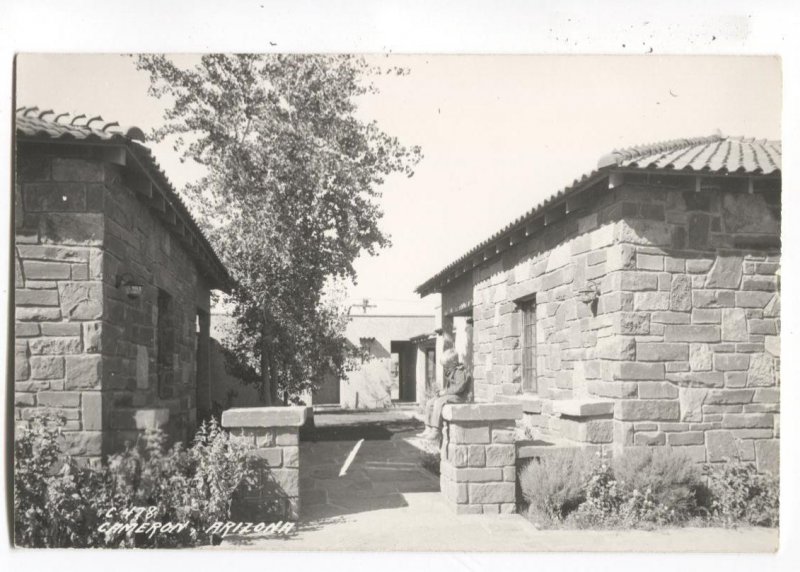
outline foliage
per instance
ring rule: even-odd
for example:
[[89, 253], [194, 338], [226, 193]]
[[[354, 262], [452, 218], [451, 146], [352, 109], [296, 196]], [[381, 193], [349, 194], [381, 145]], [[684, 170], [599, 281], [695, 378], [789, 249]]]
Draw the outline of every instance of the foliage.
[[596, 461], [594, 456], [580, 448], [555, 451], [530, 462], [520, 472], [519, 479], [522, 493], [529, 506], [529, 516], [540, 525], [548, 526], [562, 521], [568, 514], [576, 509], [585, 499], [584, 483]]
[[[679, 450], [660, 447], [651, 447], [643, 449], [633, 449], [613, 459], [613, 472], [616, 480], [620, 481], [627, 494], [637, 498], [639, 519], [659, 522], [665, 519], [672, 521], [684, 520], [696, 513], [699, 506], [699, 497], [703, 489], [701, 472], [698, 466], [686, 455]], [[665, 513], [656, 507], [668, 507]]]
[[742, 524], [762, 526], [779, 526], [779, 480], [769, 473], [759, 474], [754, 463], [730, 462], [710, 467], [707, 471], [711, 501], [712, 517], [714, 521], [727, 526]]
[[524, 497], [529, 504], [529, 517], [539, 525], [584, 528], [626, 528], [677, 525], [702, 518], [711, 524], [778, 526], [778, 481], [768, 474], [759, 474], [752, 463], [729, 463], [707, 468], [707, 486], [699, 468], [688, 456], [672, 449], [654, 447], [642, 450], [630, 449], [612, 460], [599, 454], [592, 458], [580, 449], [557, 451], [529, 464], [521, 473], [520, 482]]
[[[232, 501], [240, 488], [255, 483], [258, 469], [248, 454], [248, 446], [223, 431], [215, 420], [201, 426], [191, 447], [183, 448], [179, 443], [167, 450], [163, 431], [148, 431], [139, 442], [118, 454], [110, 456], [107, 464], [91, 467], [60, 453], [60, 422], [47, 416], [33, 419], [27, 427], [20, 427], [15, 442], [15, 541], [18, 546], [39, 547], [151, 547], [190, 546], [214, 542], [205, 531], [214, 521], [229, 521]], [[180, 532], [149, 534], [130, 531], [112, 535], [99, 530], [101, 524], [124, 524], [132, 522], [185, 522], [189, 525]], [[144, 513], [129, 512], [138, 507], [155, 507]]]
[[[165, 125], [153, 133], [157, 141], [170, 137], [183, 157], [205, 167], [206, 174], [187, 189], [213, 243], [235, 280], [231, 297], [236, 328], [226, 340], [232, 373], [260, 387], [267, 405], [277, 401], [281, 389], [291, 400], [329, 372], [340, 375], [348, 368], [348, 350], [342, 333], [347, 311], [339, 302], [324, 300], [323, 293], [331, 281], [355, 279], [354, 260], [362, 253], [374, 254], [390, 242], [377, 225], [382, 215], [376, 200], [385, 178], [394, 173], [410, 175], [420, 156], [419, 148], [406, 148], [373, 123], [357, 118], [357, 98], [376, 91], [367, 76], [380, 72], [362, 58], [345, 55], [216, 55], [203, 55], [192, 68], [181, 67], [163, 55], [139, 55], [136, 66], [150, 74], [150, 94], [173, 102], [165, 114]], [[392, 69], [388, 72], [402, 74], [403, 70]]]

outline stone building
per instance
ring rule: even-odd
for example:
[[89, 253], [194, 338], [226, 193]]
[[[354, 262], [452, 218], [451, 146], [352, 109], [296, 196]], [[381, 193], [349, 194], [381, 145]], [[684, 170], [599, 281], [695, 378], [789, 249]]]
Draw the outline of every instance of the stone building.
[[781, 162], [781, 142], [713, 136], [672, 141], [614, 152], [600, 159], [598, 168], [515, 220], [463, 255], [416, 289], [422, 296], [441, 292], [441, 347], [460, 345], [454, 326], [459, 319], [471, 324], [465, 358], [473, 364], [476, 401], [521, 403], [524, 421], [534, 441], [518, 451], [523, 458], [556, 446], [607, 447], [613, 451], [632, 446], [658, 445], [679, 448], [699, 462], [717, 462], [732, 458], [755, 461], [760, 469], [777, 470], [779, 429]]
[[119, 449], [140, 430], [155, 423], [165, 426], [172, 439], [186, 439], [210, 408], [208, 365], [210, 290], [225, 290], [230, 277], [147, 147], [141, 144], [144, 135], [136, 127], [124, 132], [101, 119], [22, 108], [16, 112], [15, 245], [15, 418], [25, 420], [44, 407], [65, 417], [65, 447], [75, 456], [91, 458]]
[[353, 313], [350, 317], [344, 333], [348, 343], [362, 351], [363, 359], [343, 380], [329, 375], [312, 395], [313, 405], [331, 404], [354, 409], [386, 408], [398, 403], [424, 403], [426, 389], [435, 373], [435, 345], [426, 340], [434, 328], [434, 315], [423, 315], [368, 313]]

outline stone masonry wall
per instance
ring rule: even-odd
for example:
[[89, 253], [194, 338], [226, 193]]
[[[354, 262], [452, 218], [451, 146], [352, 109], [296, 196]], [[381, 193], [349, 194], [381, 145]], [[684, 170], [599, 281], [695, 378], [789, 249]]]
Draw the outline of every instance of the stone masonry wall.
[[233, 518], [243, 521], [258, 521], [277, 517], [283, 519], [298, 520], [300, 511], [300, 472], [299, 429], [306, 422], [310, 408], [304, 407], [231, 408], [222, 414], [222, 424], [233, 436], [252, 448], [252, 454], [263, 463], [258, 483], [236, 502], [232, 509]]
[[15, 186], [15, 418], [28, 420], [38, 408], [46, 408], [66, 419], [64, 430], [64, 449], [76, 456], [99, 456], [102, 450], [102, 369], [100, 349], [101, 324], [104, 310], [102, 291], [104, 221], [102, 212], [105, 170], [102, 164], [85, 160], [81, 157], [58, 157], [39, 154], [19, 153]]
[[711, 189], [699, 192], [672, 190], [659, 192], [630, 185], [619, 194], [626, 217], [620, 226], [619, 245], [625, 269], [618, 276], [627, 326], [620, 343], [624, 360], [614, 366], [612, 375], [638, 399], [619, 400], [615, 413], [615, 445], [620, 446], [659, 444], [680, 447], [698, 461], [717, 462], [734, 458], [756, 462], [760, 470], [778, 471], [780, 297], [778, 287], [780, 220], [780, 205], [777, 194], [752, 194]]
[[[89, 149], [61, 145], [42, 152], [20, 145], [15, 186], [15, 267], [16, 307], [15, 402], [17, 419], [27, 419], [39, 408], [47, 408], [65, 417], [65, 449], [75, 456], [95, 458], [122, 446], [124, 440], [135, 437], [144, 420], [165, 419], [152, 409], [169, 408], [173, 436], [184, 438], [192, 424], [194, 397], [193, 379], [196, 307], [208, 308], [208, 291], [201, 286], [194, 266], [181, 246], [170, 239], [166, 229], [120, 181], [120, 168], [98, 159]], [[170, 400], [157, 396], [155, 337], [157, 286], [169, 291], [176, 302], [174, 359], [178, 390]], [[117, 275], [128, 272], [145, 288], [141, 299], [129, 300], [116, 285]]]
[[516, 448], [514, 442], [515, 421], [523, 412], [518, 404], [483, 404], [446, 405], [443, 412], [444, 423], [440, 457], [440, 488], [447, 504], [458, 514], [492, 514], [516, 512]]
[[[778, 438], [779, 301], [778, 284], [780, 220], [779, 194], [725, 191], [711, 186], [695, 193], [694, 179], [686, 177], [674, 187], [628, 184], [599, 194], [583, 212], [568, 215], [506, 251], [495, 261], [472, 272], [473, 357], [476, 398], [486, 400], [503, 400], [521, 393], [521, 313], [515, 301], [535, 296], [536, 310], [537, 405], [526, 408], [536, 438], [621, 447], [643, 445], [679, 446], [698, 461], [714, 462], [735, 456], [758, 461], [760, 469], [776, 469]], [[596, 282], [600, 294], [595, 306], [579, 301], [577, 291], [590, 280]], [[462, 286], [452, 296], [443, 291], [443, 301], [465, 298]]]
[[[106, 308], [103, 325], [104, 387], [108, 397], [108, 421], [113, 433], [112, 450], [121, 447], [125, 441], [136, 437], [138, 410], [155, 408], [167, 409], [169, 413], [166, 429], [172, 439], [190, 440], [196, 425], [196, 380], [197, 310], [209, 311], [209, 292], [185, 248], [131, 191], [120, 183], [119, 168], [108, 179], [104, 205], [105, 231], [103, 289]], [[117, 277], [128, 272], [144, 287], [140, 299], [130, 299], [116, 284]]]

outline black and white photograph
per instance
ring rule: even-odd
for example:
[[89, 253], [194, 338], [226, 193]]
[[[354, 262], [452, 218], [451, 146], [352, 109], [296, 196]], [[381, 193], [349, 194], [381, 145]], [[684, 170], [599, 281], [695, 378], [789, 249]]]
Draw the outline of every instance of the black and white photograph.
[[[556, 27], [548, 32], [562, 52], [283, 48], [277, 39], [254, 49], [134, 50], [122, 42], [97, 51], [15, 49], [9, 114], [8, 351], [6, 497], [10, 549], [112, 549], [119, 558], [133, 549], [189, 549], [215, 553], [260, 552], [265, 567], [277, 552], [476, 553], [743, 553], [773, 556], [784, 546], [785, 492], [797, 479], [781, 468], [797, 438], [781, 436], [782, 369], [782, 315], [795, 307], [790, 290], [782, 313], [782, 277], [796, 245], [786, 240], [783, 193], [786, 71], [783, 53], [660, 49], [646, 22], [611, 51], [596, 53]], [[701, 40], [735, 43], [756, 25], [744, 17]]]

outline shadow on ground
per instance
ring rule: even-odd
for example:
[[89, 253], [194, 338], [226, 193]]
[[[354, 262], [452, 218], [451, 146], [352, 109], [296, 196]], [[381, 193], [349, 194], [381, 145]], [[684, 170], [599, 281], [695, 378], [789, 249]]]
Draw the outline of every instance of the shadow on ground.
[[[421, 422], [412, 418], [400, 419], [394, 416], [385, 421], [368, 415], [339, 414], [334, 416], [319, 416], [320, 423], [304, 430], [301, 436], [301, 521], [305, 524], [319, 522], [343, 515], [408, 506], [403, 493], [435, 492], [439, 490], [438, 478], [422, 467], [423, 452], [409, 442], [424, 428]], [[339, 475], [348, 456], [363, 438], [362, 443], [344, 475]]]

